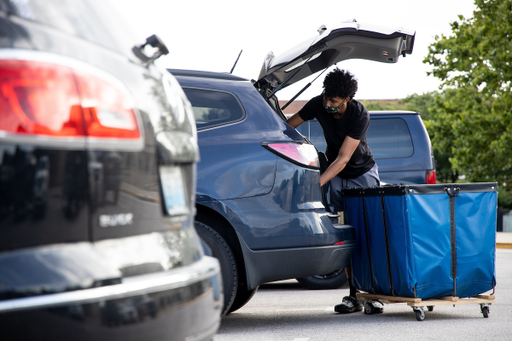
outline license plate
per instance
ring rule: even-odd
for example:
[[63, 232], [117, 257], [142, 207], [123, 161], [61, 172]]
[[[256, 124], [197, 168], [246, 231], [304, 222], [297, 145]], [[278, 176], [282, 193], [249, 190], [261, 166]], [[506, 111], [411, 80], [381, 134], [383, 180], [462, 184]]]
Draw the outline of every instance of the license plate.
[[159, 167], [163, 193], [165, 204], [168, 214], [173, 215], [189, 214], [189, 209], [188, 209], [183, 178], [182, 173], [180, 168], [176, 166], [161, 166]]

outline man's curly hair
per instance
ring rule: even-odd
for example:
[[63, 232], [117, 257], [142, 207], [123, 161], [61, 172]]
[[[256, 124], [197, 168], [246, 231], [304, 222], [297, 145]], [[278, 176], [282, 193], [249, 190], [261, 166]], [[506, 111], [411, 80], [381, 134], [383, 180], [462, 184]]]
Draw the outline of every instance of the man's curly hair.
[[353, 74], [348, 71], [342, 70], [338, 68], [335, 68], [327, 74], [324, 80], [323, 85], [324, 91], [323, 93], [326, 98], [330, 98], [339, 97], [343, 99], [348, 98], [352, 99], [357, 91], [358, 89], [358, 84]]

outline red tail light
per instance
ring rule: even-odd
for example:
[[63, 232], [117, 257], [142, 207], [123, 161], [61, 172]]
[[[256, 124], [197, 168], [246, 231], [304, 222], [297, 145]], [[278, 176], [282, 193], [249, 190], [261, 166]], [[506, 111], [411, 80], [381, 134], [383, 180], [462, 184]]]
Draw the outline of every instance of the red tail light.
[[86, 136], [107, 138], [130, 139], [137, 139], [141, 137], [137, 124], [136, 116], [126, 95], [114, 85], [100, 78], [60, 65], [42, 62], [15, 60], [0, 60], [0, 130], [13, 134], [36, 135], [43, 135], [57, 137], [81, 137]]
[[426, 171], [426, 180], [427, 184], [436, 184], [436, 171], [434, 170], [428, 170], [430, 171]]
[[279, 143], [270, 143], [263, 145], [273, 152], [293, 162], [303, 165], [315, 167], [319, 167], [318, 155], [316, 150], [314, 146], [309, 144], [293, 143]]
[[137, 138], [140, 137], [135, 114], [131, 105], [125, 95], [118, 89], [107, 82], [96, 77], [80, 73], [76, 73], [76, 77], [79, 91], [82, 101], [82, 107], [87, 128], [87, 135], [97, 137]]

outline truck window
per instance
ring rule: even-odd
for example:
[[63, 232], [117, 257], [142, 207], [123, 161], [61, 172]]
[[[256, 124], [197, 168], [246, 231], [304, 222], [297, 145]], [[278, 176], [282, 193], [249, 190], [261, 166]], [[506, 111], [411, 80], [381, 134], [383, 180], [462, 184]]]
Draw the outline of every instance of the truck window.
[[86, 40], [112, 50], [131, 55], [131, 49], [134, 45], [144, 41], [134, 41], [133, 38], [136, 31], [132, 32], [130, 27], [121, 15], [114, 11], [112, 6], [104, 1], [100, 0], [77, 1], [71, 0], [13, 0], [9, 1], [0, 1], [0, 10], [7, 8], [9, 14], [55, 28], [68, 34], [80, 37]]
[[317, 149], [325, 153], [326, 149], [326, 143], [322, 128], [321, 127], [317, 120], [312, 120], [305, 123], [309, 123], [309, 137], [310, 141], [314, 144]]
[[403, 119], [397, 118], [391, 118], [375, 119], [374, 117], [371, 121], [367, 134], [367, 139], [372, 153], [375, 159], [400, 158], [410, 157], [414, 151], [410, 132], [406, 123]]

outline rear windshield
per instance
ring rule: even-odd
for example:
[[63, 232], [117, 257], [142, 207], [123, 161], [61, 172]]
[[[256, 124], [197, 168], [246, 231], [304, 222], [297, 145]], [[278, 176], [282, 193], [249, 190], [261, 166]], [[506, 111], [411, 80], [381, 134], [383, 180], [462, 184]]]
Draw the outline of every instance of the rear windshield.
[[[306, 128], [309, 129], [309, 137], [310, 141], [314, 144], [317, 149], [325, 153], [327, 144], [324, 136], [323, 131], [318, 121], [314, 120], [315, 121], [307, 121], [307, 123]], [[306, 132], [302, 132], [303, 136], [304, 135], [308, 134]]]
[[367, 140], [372, 153], [375, 159], [404, 158], [412, 156], [413, 152], [413, 148], [412, 139], [407, 124], [403, 119], [397, 118], [388, 118], [384, 119], [372, 119], [367, 134]]
[[[411, 135], [406, 122], [400, 118], [372, 118], [367, 133], [367, 138], [368, 144], [375, 159], [404, 158], [412, 156], [414, 151]], [[326, 148], [326, 143], [321, 126], [316, 120], [311, 120], [299, 127], [302, 134], [309, 137], [310, 141], [315, 145], [318, 150], [325, 152]]]
[[58, 29], [60, 31], [73, 35], [115, 51], [126, 54], [136, 44], [131, 35], [127, 35], [129, 28], [115, 12], [114, 8], [109, 5], [109, 0], [0, 0], [0, 9], [6, 10], [12, 15]]

